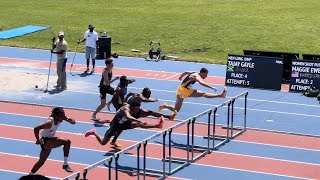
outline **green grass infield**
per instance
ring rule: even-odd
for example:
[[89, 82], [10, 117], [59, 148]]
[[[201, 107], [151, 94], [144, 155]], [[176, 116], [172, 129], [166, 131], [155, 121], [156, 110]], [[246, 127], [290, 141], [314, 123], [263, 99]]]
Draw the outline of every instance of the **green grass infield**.
[[[178, 60], [225, 64], [227, 60], [227, 54], [242, 54], [244, 49], [292, 52], [311, 54], [320, 54], [320, 30], [319, 25], [320, 13], [320, 0], [314, 0], [133, 0], [39, 0], [0, 0], [1, 7], [0, 16], [0, 24], [2, 31], [27, 25], [52, 26], [51, 29], [7, 40], [0, 40], [0, 45], [33, 48], [50, 49], [52, 36], [56, 35], [61, 30], [65, 32], [65, 38], [69, 45], [69, 51], [75, 51], [77, 39], [82, 38], [90, 23], [94, 23], [97, 33], [105, 29], [112, 38], [112, 42], [119, 42], [112, 45], [112, 51], [127, 56], [145, 57], [148, 52], [150, 41], [160, 41], [162, 49], [166, 56], [177, 56]], [[77, 48], [79, 52], [84, 52], [84, 43]], [[141, 52], [132, 52], [131, 49], [137, 49]]]

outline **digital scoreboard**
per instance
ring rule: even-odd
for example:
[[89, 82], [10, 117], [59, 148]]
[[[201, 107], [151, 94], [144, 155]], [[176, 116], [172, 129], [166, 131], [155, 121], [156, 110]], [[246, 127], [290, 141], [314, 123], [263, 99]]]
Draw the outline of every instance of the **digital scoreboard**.
[[281, 58], [255, 56], [237, 55], [233, 55], [229, 54], [228, 56], [226, 76], [226, 85], [237, 86], [266, 89], [281, 90], [282, 75], [283, 67], [283, 59]]
[[292, 63], [292, 67], [290, 83], [290, 91], [305, 91], [311, 87], [309, 86], [314, 86], [318, 88], [320, 88], [320, 61], [310, 60], [293, 60]]

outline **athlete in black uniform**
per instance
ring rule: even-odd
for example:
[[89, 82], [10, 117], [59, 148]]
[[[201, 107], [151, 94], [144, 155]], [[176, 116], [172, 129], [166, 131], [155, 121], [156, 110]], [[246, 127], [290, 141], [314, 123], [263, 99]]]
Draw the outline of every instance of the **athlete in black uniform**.
[[[95, 129], [90, 130], [85, 133], [85, 137], [87, 137], [91, 135], [94, 135], [97, 139], [101, 145], [105, 145], [110, 139], [110, 138], [116, 134], [118, 135], [124, 130], [131, 129], [139, 127], [144, 128], [162, 128], [164, 122], [164, 118], [169, 118], [170, 116], [148, 110], [144, 110], [140, 108], [141, 104], [137, 101], [133, 100], [130, 104], [131, 105], [127, 104], [121, 107], [117, 112], [115, 116], [110, 124], [110, 127], [105, 134], [104, 137], [99, 136]], [[150, 125], [145, 122], [142, 122], [138, 120], [138, 119], [142, 117], [146, 117], [149, 116], [160, 117], [160, 118], [157, 124]]]
[[120, 78], [118, 77], [114, 77], [116, 78], [112, 79], [112, 70], [114, 65], [113, 64], [113, 60], [109, 58], [110, 59], [106, 59], [105, 62], [106, 66], [102, 73], [102, 77], [100, 82], [99, 87], [101, 102], [100, 104], [92, 115], [91, 118], [93, 120], [97, 121], [100, 119], [96, 116], [98, 112], [100, 112], [106, 105], [106, 94], [114, 95], [114, 90], [111, 86], [111, 82], [112, 83]]
[[126, 100], [124, 100], [127, 93], [127, 89], [128, 85], [136, 81], [133, 79], [129, 79], [125, 76], [121, 76], [120, 78], [120, 82], [115, 91], [111, 100], [112, 103], [116, 110], [117, 111], [124, 105], [125, 101]]
[[[112, 102], [116, 110], [118, 111], [123, 105], [132, 103], [130, 102], [133, 101], [138, 101], [141, 105], [141, 102], [154, 102], [157, 100], [150, 99], [151, 92], [149, 88], [144, 88], [142, 93], [140, 94], [138, 94], [129, 93], [131, 97], [127, 102], [128, 97], [124, 98], [127, 93], [127, 85], [132, 82], [134, 82], [133, 80], [129, 80], [126, 76], [121, 76], [120, 78], [120, 82], [115, 93], [114, 94], [112, 100]], [[111, 145], [113, 145], [117, 147], [120, 147], [121, 145], [116, 143], [116, 141], [119, 136], [122, 132], [123, 131], [117, 131], [114, 135], [113, 139], [112, 140]], [[171, 117], [167, 117], [171, 120], [175, 117], [173, 116], [169, 116]]]

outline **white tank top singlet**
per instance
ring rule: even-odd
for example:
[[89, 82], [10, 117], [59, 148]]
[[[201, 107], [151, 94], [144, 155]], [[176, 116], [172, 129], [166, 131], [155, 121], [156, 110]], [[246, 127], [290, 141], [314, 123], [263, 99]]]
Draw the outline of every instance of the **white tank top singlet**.
[[43, 129], [41, 132], [41, 137], [51, 138], [55, 137], [55, 134], [60, 124], [60, 122], [56, 125], [55, 126], [53, 117], [50, 117], [51, 121], [52, 124], [50, 129]]

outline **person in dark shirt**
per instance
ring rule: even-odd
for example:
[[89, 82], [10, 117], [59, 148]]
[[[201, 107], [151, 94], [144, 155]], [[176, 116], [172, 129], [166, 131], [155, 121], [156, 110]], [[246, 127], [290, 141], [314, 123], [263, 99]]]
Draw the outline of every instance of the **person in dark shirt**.
[[126, 101], [125, 102], [125, 97], [127, 94], [127, 89], [128, 85], [136, 81], [133, 79], [129, 79], [125, 76], [121, 76], [120, 78], [120, 82], [116, 89], [111, 101], [113, 105], [117, 112], [122, 106], [123, 106]]
[[114, 64], [113, 65], [113, 60], [110, 58], [105, 60], [105, 64], [106, 66], [102, 73], [102, 75], [99, 86], [100, 95], [101, 101], [100, 105], [96, 108], [95, 112], [91, 115], [91, 119], [95, 121], [99, 121], [99, 118], [96, 116], [98, 112], [100, 112], [106, 105], [106, 94], [114, 95], [114, 89], [115, 88], [111, 87], [111, 83], [112, 83], [120, 78], [118, 77], [114, 77], [116, 78], [112, 79], [112, 71]]
[[[141, 103], [135, 100], [133, 100], [130, 104], [126, 104], [119, 109], [115, 115], [112, 121], [111, 121], [109, 129], [108, 129], [105, 134], [103, 138], [97, 133], [95, 129], [90, 130], [85, 133], [85, 137], [87, 137], [91, 135], [94, 135], [101, 145], [103, 145], [107, 144], [111, 137], [116, 135], [119, 136], [123, 130], [133, 129], [138, 127], [143, 128], [163, 128], [164, 118], [170, 118], [170, 116], [148, 110], [141, 109]], [[141, 118], [146, 117], [149, 116], [160, 117], [159, 121], [155, 124], [147, 124], [146, 122], [142, 122], [137, 119]], [[117, 144], [114, 139], [111, 144], [117, 146], [115, 147], [119, 147], [122, 145]]]
[[126, 96], [124, 101], [129, 104], [132, 100], [136, 100], [140, 102], [140, 103], [145, 102], [156, 102], [159, 100], [157, 99], [150, 98], [151, 94], [151, 90], [147, 87], [145, 87], [141, 93], [135, 93], [131, 92], [126, 95], [128, 96]]

